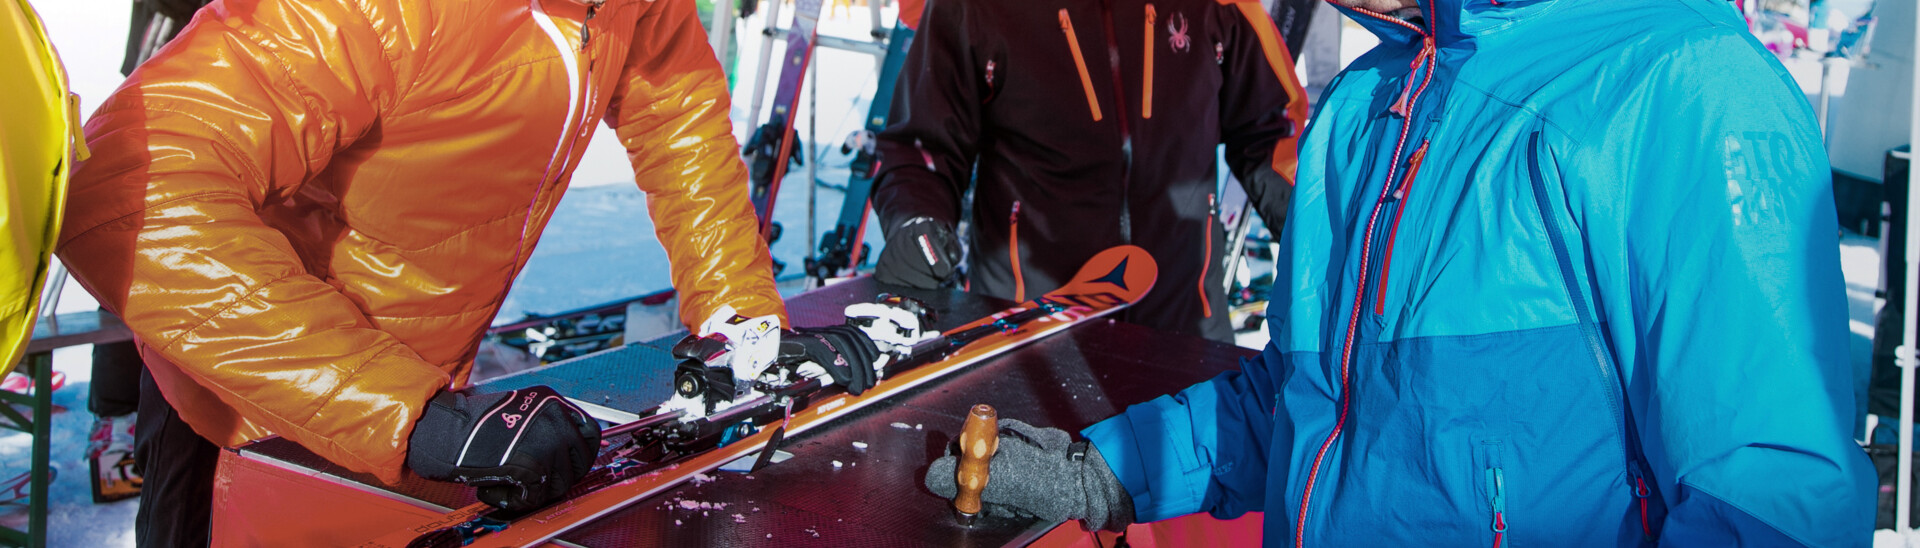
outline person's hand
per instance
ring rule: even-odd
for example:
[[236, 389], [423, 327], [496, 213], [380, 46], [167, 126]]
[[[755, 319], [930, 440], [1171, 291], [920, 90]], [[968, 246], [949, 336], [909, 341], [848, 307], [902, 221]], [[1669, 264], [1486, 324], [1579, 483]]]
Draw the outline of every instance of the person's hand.
[[590, 470], [599, 448], [600, 425], [547, 386], [536, 386], [504, 393], [474, 394], [461, 391], [442, 391], [430, 403], [411, 434], [407, 463], [418, 475], [431, 480], [458, 482], [476, 487], [479, 501], [511, 512], [537, 509], [560, 497]]
[[[981, 494], [981, 501], [1053, 522], [1061, 522], [1071, 519], [1085, 520], [1089, 529], [1119, 531], [1134, 520], [1131, 497], [1096, 449], [1087, 442], [1073, 442], [1069, 434], [1059, 429], [1035, 427], [1014, 419], [999, 420], [998, 450], [990, 462], [988, 483]], [[927, 472], [925, 484], [930, 491], [951, 500], [957, 493], [956, 465], [958, 457], [949, 454], [934, 461]]]
[[841, 385], [851, 394], [857, 396], [873, 386], [877, 381], [876, 362], [882, 357], [879, 348], [865, 332], [851, 325], [838, 325], [825, 327], [800, 328], [784, 333], [781, 338], [781, 360], [810, 361], [820, 365], [837, 384]]
[[939, 288], [953, 280], [962, 251], [951, 227], [930, 217], [916, 217], [887, 232], [886, 241], [876, 265], [875, 278], [879, 283], [925, 289]]

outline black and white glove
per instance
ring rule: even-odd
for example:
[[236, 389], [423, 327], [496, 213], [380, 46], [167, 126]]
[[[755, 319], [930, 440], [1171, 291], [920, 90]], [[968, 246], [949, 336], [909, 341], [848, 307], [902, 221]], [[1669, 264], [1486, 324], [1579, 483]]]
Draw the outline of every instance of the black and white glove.
[[876, 384], [878, 375], [875, 366], [881, 355], [879, 348], [865, 332], [851, 325], [837, 325], [824, 327], [800, 328], [784, 333], [781, 338], [780, 360], [785, 361], [810, 361], [820, 365], [836, 383], [842, 386], [851, 394], [858, 396]]
[[934, 289], [954, 281], [962, 251], [951, 227], [930, 217], [916, 217], [886, 232], [886, 241], [876, 265], [875, 278], [879, 283], [923, 289]]
[[[991, 460], [988, 483], [980, 495], [983, 502], [1012, 509], [1017, 513], [1056, 523], [1072, 519], [1085, 520], [1088, 529], [1118, 531], [1133, 522], [1134, 515], [1131, 498], [1095, 447], [1085, 442], [1074, 442], [1069, 434], [1059, 429], [1036, 427], [1017, 420], [1004, 419], [999, 421], [998, 451]], [[956, 468], [958, 456], [948, 455], [933, 461], [927, 473], [925, 484], [932, 492], [950, 500], [957, 494]]]
[[508, 511], [534, 510], [559, 498], [590, 470], [599, 448], [600, 425], [547, 386], [536, 386], [504, 393], [474, 394], [461, 391], [442, 391], [431, 402], [411, 433], [407, 464], [416, 474], [431, 480], [458, 482], [476, 487], [478, 500]]

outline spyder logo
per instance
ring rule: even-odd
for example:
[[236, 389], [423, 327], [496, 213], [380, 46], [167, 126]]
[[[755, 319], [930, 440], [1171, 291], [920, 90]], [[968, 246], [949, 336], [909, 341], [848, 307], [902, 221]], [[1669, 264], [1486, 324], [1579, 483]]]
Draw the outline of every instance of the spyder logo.
[[1175, 13], [1168, 21], [1167, 29], [1170, 34], [1168, 41], [1171, 49], [1176, 52], [1183, 52], [1189, 50], [1191, 45], [1191, 40], [1188, 35], [1189, 25], [1183, 14]]

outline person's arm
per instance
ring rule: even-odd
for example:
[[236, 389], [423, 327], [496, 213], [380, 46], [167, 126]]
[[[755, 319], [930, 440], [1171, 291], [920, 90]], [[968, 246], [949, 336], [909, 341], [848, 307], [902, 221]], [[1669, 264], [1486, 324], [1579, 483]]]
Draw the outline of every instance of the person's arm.
[[658, 238], [670, 256], [672, 284], [679, 293], [681, 321], [693, 329], [722, 306], [730, 305], [747, 317], [778, 315], [786, 322], [784, 305], [774, 286], [770, 252], [759, 234], [757, 217], [749, 199], [747, 173], [732, 135], [725, 73], [708, 45], [692, 2], [673, 1], [649, 4], [639, 21], [624, 69], [624, 83], [614, 92], [605, 117], [626, 148], [639, 188], [646, 193]]
[[896, 85], [889, 126], [877, 135], [877, 176], [872, 201], [884, 231], [890, 231], [913, 219], [928, 217], [951, 229], [957, 224], [965, 188], [971, 182], [979, 125], [980, 87], [986, 85], [973, 58], [965, 0], [929, 0]]
[[263, 223], [257, 212], [265, 204], [285, 199], [370, 127], [395, 93], [395, 69], [383, 37], [351, 2], [262, 0], [225, 2], [207, 10], [171, 46], [139, 69], [95, 114], [86, 129], [93, 158], [78, 167], [57, 251], [79, 281], [107, 308], [122, 317], [143, 342], [244, 417], [302, 445], [333, 462], [397, 482], [408, 435], [430, 397], [449, 383], [447, 374], [368, 321], [354, 303], [328, 283], [308, 273], [286, 237]]
[[1812, 113], [1790, 77], [1753, 45], [1742, 29], [1731, 25], [1695, 33], [1655, 50], [1669, 53], [1646, 67], [1640, 87], [1610, 100], [1619, 113], [1585, 130], [1588, 143], [1534, 148], [1541, 174], [1566, 173], [1566, 194], [1550, 179], [1539, 182], [1553, 206], [1586, 214], [1573, 221], [1592, 250], [1570, 249], [1578, 278], [1591, 276], [1608, 343], [1603, 348], [1623, 365], [1629, 405], [1659, 496], [1669, 508], [1659, 540], [1668, 546], [1789, 545], [1833, 546], [1866, 544], [1872, 531], [1875, 477], [1863, 453], [1852, 439], [1853, 407], [1846, 305], [1828, 163]]
[[1279, 382], [1291, 366], [1289, 356], [1270, 344], [1260, 356], [1241, 360], [1241, 370], [1229, 372], [1176, 393], [1130, 407], [1121, 414], [1084, 429], [1082, 433], [1099, 452], [1129, 494], [1136, 522], [1151, 522], [1204, 511], [1225, 519], [1263, 509], [1267, 484], [1268, 449], [1274, 426], [1272, 419], [1277, 403]]
[[1276, 237], [1281, 233], [1291, 199], [1297, 160], [1298, 139], [1307, 122], [1309, 105], [1294, 68], [1291, 55], [1269, 16], [1256, 0], [1241, 0], [1222, 5], [1217, 13], [1226, 34], [1219, 99], [1220, 124], [1227, 164], [1246, 191], [1252, 205]]

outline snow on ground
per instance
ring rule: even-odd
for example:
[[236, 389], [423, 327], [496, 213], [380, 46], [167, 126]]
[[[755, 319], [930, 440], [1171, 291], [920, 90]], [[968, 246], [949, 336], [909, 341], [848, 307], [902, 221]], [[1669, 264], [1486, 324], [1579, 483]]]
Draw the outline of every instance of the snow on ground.
[[[604, 127], [595, 139], [525, 270], [520, 275], [495, 321], [511, 321], [529, 313], [552, 313], [658, 291], [670, 287], [666, 257], [646, 208], [646, 198], [631, 181], [632, 171], [616, 138]], [[859, 130], [877, 82], [877, 58], [868, 54], [821, 48], [814, 55], [818, 88], [817, 115], [809, 117], [804, 94], [795, 127], [804, 142], [818, 142], [807, 163], [817, 168], [816, 179], [829, 186], [815, 186], [813, 225], [808, 225], [809, 191], [806, 168], [791, 168], [776, 198], [774, 217], [786, 234], [770, 248], [775, 259], [787, 264], [780, 277], [801, 276], [803, 261], [818, 246], [816, 236], [832, 228], [839, 216], [852, 155], [839, 153], [839, 145], [849, 133]], [[770, 112], [778, 73], [768, 74], [766, 97], [758, 120], [748, 123], [754, 72], [758, 64], [762, 19], [758, 16], [742, 24], [732, 109], [736, 137], [742, 140]], [[849, 17], [822, 20], [820, 33], [865, 41], [870, 24], [864, 7]], [[877, 226], [868, 230], [865, 240], [876, 251], [882, 243]], [[784, 42], [775, 43], [771, 58], [782, 59]], [[817, 130], [809, 130], [810, 121], [818, 124]]]

